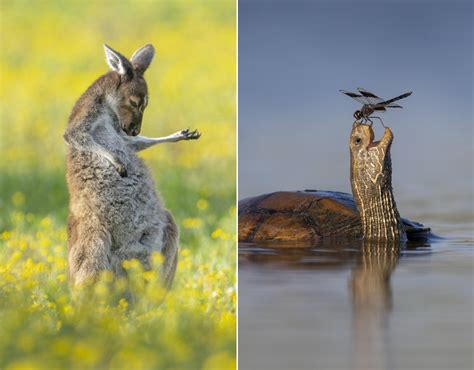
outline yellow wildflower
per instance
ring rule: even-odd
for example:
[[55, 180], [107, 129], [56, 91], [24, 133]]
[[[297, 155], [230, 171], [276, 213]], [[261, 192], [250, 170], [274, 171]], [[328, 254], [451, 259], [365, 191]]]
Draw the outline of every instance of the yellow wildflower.
[[202, 220], [198, 218], [185, 218], [183, 221], [183, 226], [188, 229], [196, 229], [201, 227], [202, 225]]

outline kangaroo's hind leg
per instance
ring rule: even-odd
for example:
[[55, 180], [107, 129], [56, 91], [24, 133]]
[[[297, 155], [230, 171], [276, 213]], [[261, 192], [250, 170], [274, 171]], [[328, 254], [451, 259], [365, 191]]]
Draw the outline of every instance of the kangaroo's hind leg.
[[74, 216], [70, 214], [68, 221], [68, 235], [69, 253], [68, 257], [70, 278], [72, 283], [76, 285], [86, 281], [94, 281], [98, 276], [101, 271], [111, 270], [111, 258], [110, 254], [111, 246], [111, 239], [110, 234], [97, 223], [91, 222], [78, 222]]
[[178, 254], [178, 245], [179, 233], [178, 228], [172, 216], [167, 210], [163, 210], [164, 214], [160, 216], [162, 224], [158, 227], [154, 226], [147, 228], [139, 241], [127, 244], [127, 248], [118, 252], [121, 260], [134, 258], [139, 260], [146, 271], [152, 268], [150, 259], [152, 251], [160, 251], [162, 255], [163, 259], [161, 267], [161, 278], [164, 286], [167, 290], [171, 287], [174, 277], [176, 269]]

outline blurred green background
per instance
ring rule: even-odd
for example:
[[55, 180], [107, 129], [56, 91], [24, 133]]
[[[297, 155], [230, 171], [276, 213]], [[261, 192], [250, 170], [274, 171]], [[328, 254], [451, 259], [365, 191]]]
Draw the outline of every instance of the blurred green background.
[[[0, 321], [10, 323], [0, 337], [0, 368], [162, 368], [233, 368], [235, 364], [235, 121], [236, 57], [235, 3], [231, 1], [120, 1], [0, 1], [0, 232]], [[92, 301], [102, 309], [79, 310], [72, 303], [67, 281], [66, 217], [68, 196], [64, 177], [65, 145], [62, 137], [72, 105], [93, 81], [108, 70], [102, 46], [103, 42], [130, 57], [136, 49], [150, 42], [158, 53], [146, 74], [150, 98], [143, 122], [142, 136], [164, 136], [188, 127], [203, 132], [199, 141], [160, 145], [143, 152], [167, 208], [171, 210], [181, 228], [181, 257], [173, 291], [167, 297], [164, 306], [153, 305], [153, 290], [144, 289], [141, 304], [126, 310], [103, 298]], [[111, 327], [101, 330], [97, 328], [98, 322]], [[138, 324], [135, 320], [142, 315], [149, 315]]]

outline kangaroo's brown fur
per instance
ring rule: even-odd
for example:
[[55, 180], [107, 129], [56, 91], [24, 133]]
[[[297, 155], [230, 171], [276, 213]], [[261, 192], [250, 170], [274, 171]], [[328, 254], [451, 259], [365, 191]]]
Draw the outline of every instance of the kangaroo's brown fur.
[[108, 270], [118, 275], [124, 274], [122, 261], [136, 257], [146, 269], [151, 267], [150, 257], [153, 252], [161, 252], [164, 258], [162, 269], [164, 284], [170, 288], [176, 269], [179, 232], [170, 212], [165, 209], [156, 191], [153, 180], [147, 168], [136, 152], [159, 143], [195, 139], [201, 135], [196, 131], [184, 130], [163, 138], [148, 138], [139, 135], [144, 110], [148, 102], [147, 86], [143, 74], [150, 64], [154, 54], [153, 46], [147, 45], [136, 51], [130, 60], [105, 45], [107, 60], [112, 70], [95, 81], [78, 100], [72, 111], [64, 137], [68, 145], [66, 177], [70, 196], [68, 227], [69, 261], [70, 279], [76, 284], [96, 277], [101, 271]]

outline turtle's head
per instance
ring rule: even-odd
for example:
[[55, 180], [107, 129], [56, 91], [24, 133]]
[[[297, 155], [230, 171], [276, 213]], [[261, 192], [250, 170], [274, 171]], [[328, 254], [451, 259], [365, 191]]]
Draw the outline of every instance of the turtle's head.
[[[380, 141], [374, 141], [374, 133], [372, 128], [370, 125], [354, 122], [350, 139], [351, 164], [358, 173], [358, 177], [362, 176], [364, 177], [369, 174], [374, 175], [381, 174], [386, 166], [385, 159], [386, 156], [390, 157], [390, 147], [393, 140], [393, 136], [392, 131], [388, 128], [386, 128], [383, 136]], [[351, 171], [353, 176], [355, 171]]]
[[361, 216], [364, 238], [373, 239], [404, 239], [404, 233], [393, 195], [391, 182], [392, 174], [390, 150], [393, 139], [392, 131], [387, 127], [380, 141], [374, 141], [374, 132], [370, 125], [354, 122], [351, 133], [349, 146], [351, 154], [351, 182], [354, 199]]

